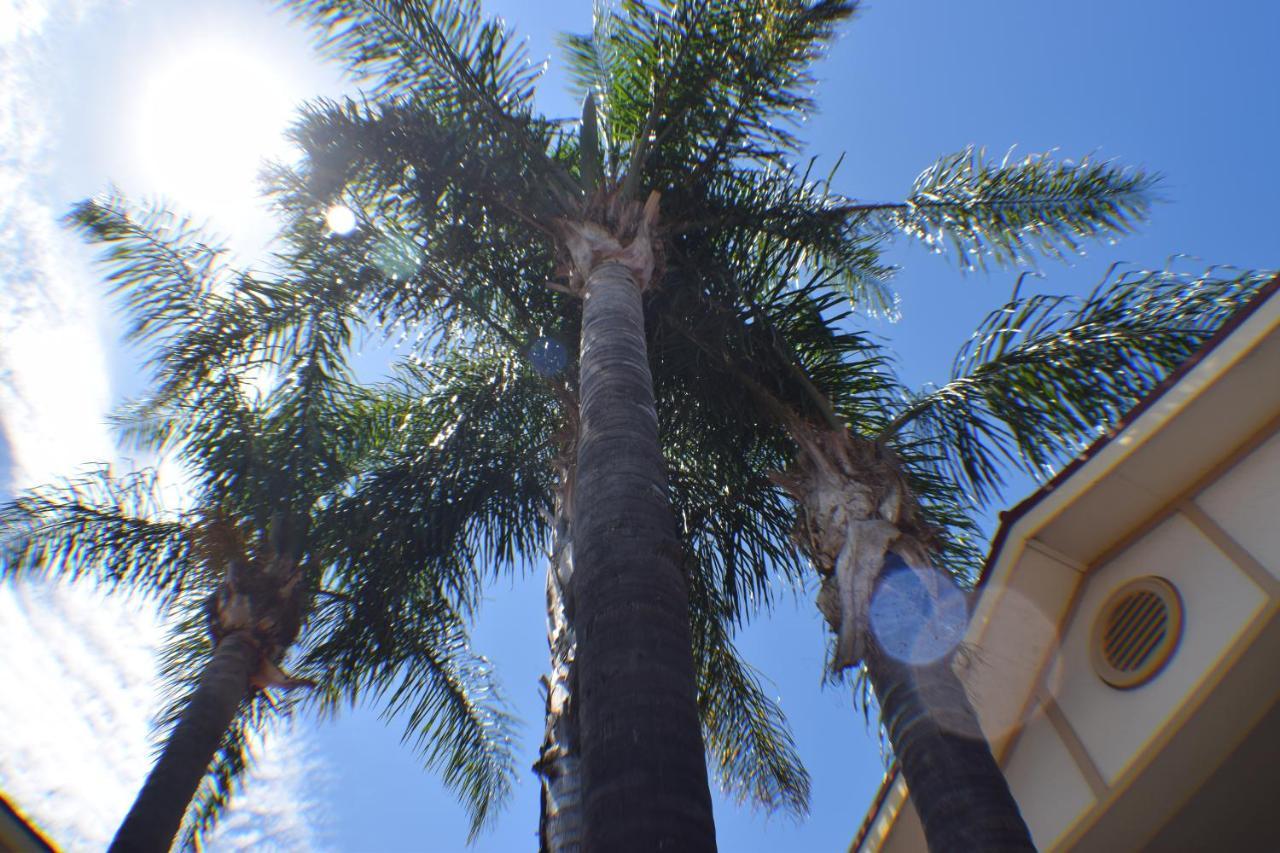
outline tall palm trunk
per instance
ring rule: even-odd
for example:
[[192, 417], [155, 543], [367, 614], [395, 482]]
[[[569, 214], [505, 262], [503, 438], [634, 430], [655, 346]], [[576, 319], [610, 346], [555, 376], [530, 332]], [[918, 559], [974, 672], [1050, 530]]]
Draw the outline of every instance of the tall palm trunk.
[[539, 842], [540, 853], [578, 853], [581, 849], [582, 819], [582, 782], [576, 702], [576, 637], [571, 618], [570, 594], [573, 564], [568, 500], [571, 487], [567, 467], [563, 466], [556, 502], [551, 553], [547, 571], [548, 644], [550, 651], [550, 672], [546, 679], [546, 728], [538, 762], [534, 768], [542, 779]]
[[[851, 436], [846, 430], [816, 429], [795, 420], [789, 430], [802, 449], [794, 471], [777, 479], [799, 502], [802, 520], [797, 539], [824, 578], [817, 605], [838, 637], [832, 667], [837, 671], [864, 663], [881, 709], [882, 719], [933, 853], [952, 851], [1026, 851], [1035, 849], [1026, 824], [987, 743], [965, 689], [952, 668], [953, 651], [926, 665], [896, 659], [879, 641], [870, 624], [870, 606], [878, 580], [909, 564], [926, 570], [933, 533], [919, 516], [918, 507], [893, 455], [877, 444]], [[932, 588], [935, 604], [942, 585], [953, 581], [939, 573], [930, 572], [924, 589]]]
[[243, 699], [249, 694], [251, 678], [259, 666], [260, 650], [247, 631], [237, 631], [221, 638], [188, 704], [171, 733], [159, 758], [109, 848], [112, 853], [156, 853], [169, 850], [180, 827], [184, 814]]
[[577, 675], [583, 783], [584, 849], [590, 851], [714, 851], [714, 825], [696, 697], [687, 587], [680, 569], [680, 548], [670, 505], [645, 339], [641, 293], [651, 268], [606, 257], [577, 265], [585, 276], [580, 358], [581, 421], [573, 518], [574, 552], [573, 619], [578, 638]]
[[881, 710], [881, 717], [921, 821], [930, 853], [966, 853], [970, 851], [1035, 851], [1034, 844], [1006, 781], [991, 752], [964, 687], [951, 666], [951, 655], [929, 665], [913, 666], [895, 659], [871, 636], [865, 664]]

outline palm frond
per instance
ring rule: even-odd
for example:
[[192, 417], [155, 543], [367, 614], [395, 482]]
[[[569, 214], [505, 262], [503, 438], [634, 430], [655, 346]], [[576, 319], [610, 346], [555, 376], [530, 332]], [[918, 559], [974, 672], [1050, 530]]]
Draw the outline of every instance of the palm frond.
[[810, 161], [803, 169], [787, 166], [762, 169], [735, 169], [722, 172], [704, 192], [694, 192], [683, 186], [674, 187], [664, 199], [664, 210], [674, 221], [671, 254], [691, 269], [723, 267], [727, 258], [737, 265], [763, 266], [754, 281], [789, 280], [812, 275], [825, 277], [825, 285], [845, 294], [853, 307], [864, 314], [896, 317], [897, 299], [888, 282], [894, 270], [882, 264], [880, 253], [882, 237], [857, 230], [844, 212], [847, 200], [830, 189], [835, 168], [823, 179], [814, 178], [815, 161]]
[[280, 281], [233, 268], [228, 262], [228, 249], [191, 220], [173, 215], [161, 206], [135, 207], [115, 193], [75, 204], [64, 221], [91, 243], [102, 247], [102, 259], [113, 294], [118, 297], [129, 321], [126, 338], [147, 346], [145, 358], [158, 384], [151, 396], [157, 402], [177, 398], [201, 385], [227, 381], [230, 374], [253, 366], [261, 355], [255, 348], [260, 340], [268, 338], [296, 304]]
[[550, 222], [563, 212], [540, 179], [535, 163], [515, 149], [498, 144], [473, 125], [442, 120], [404, 103], [373, 104], [352, 102], [312, 104], [294, 135], [309, 157], [301, 174], [277, 173], [281, 202], [292, 209], [313, 209], [345, 195], [369, 220], [341, 242], [342, 255], [351, 267], [345, 279], [377, 319], [409, 326], [428, 340], [453, 340], [480, 326], [489, 334], [530, 335], [554, 302], [545, 284], [552, 277], [555, 258]]
[[322, 685], [316, 699], [323, 710], [334, 711], [363, 697], [382, 703], [384, 717], [405, 719], [403, 739], [420, 754], [429, 768], [440, 771], [446, 785], [455, 790], [471, 814], [473, 836], [490, 821], [514, 784], [513, 719], [506, 710], [489, 663], [472, 653], [458, 614], [427, 578], [409, 595], [390, 601], [370, 586], [352, 585], [349, 580], [343, 591], [330, 595], [309, 626], [295, 672], [314, 678]]
[[701, 184], [731, 163], [780, 164], [782, 156], [800, 149], [789, 129], [813, 111], [811, 69], [833, 36], [835, 24], [851, 15], [857, 4], [846, 0], [755, 0], [731, 4], [708, 2], [683, 3], [628, 0], [615, 9], [597, 6], [592, 34], [563, 36], [572, 80], [581, 93], [596, 92], [615, 180], [625, 159], [627, 183], [663, 188], [685, 182]]
[[534, 89], [543, 67], [530, 61], [525, 44], [498, 20], [484, 19], [476, 0], [321, 0], [317, 2], [285, 2], [298, 18], [316, 30], [320, 48], [332, 58], [342, 61], [363, 82], [373, 83], [378, 96], [410, 93], [437, 108], [443, 105], [478, 116], [510, 121], [531, 111]]
[[322, 50], [343, 62], [364, 81], [373, 83], [375, 98], [408, 98], [438, 116], [450, 116], [459, 123], [472, 123], [498, 146], [523, 153], [533, 171], [573, 196], [578, 188], [565, 169], [547, 153], [556, 128], [533, 113], [533, 94], [544, 67], [531, 61], [525, 46], [500, 19], [485, 19], [475, 0], [285, 0], [299, 18], [316, 29]]
[[798, 819], [808, 815], [811, 780], [797, 752], [795, 741], [780, 704], [768, 695], [759, 674], [739, 656], [725, 623], [724, 615], [696, 606], [692, 622], [695, 630], [694, 650], [698, 683], [698, 704], [708, 751], [721, 788], [741, 803], [749, 802], [768, 811], [783, 809]]
[[1082, 252], [1084, 241], [1125, 235], [1147, 216], [1153, 188], [1159, 178], [1143, 170], [1090, 159], [1054, 161], [1048, 153], [1030, 155], [1020, 160], [988, 161], [984, 150], [971, 147], [942, 157], [919, 175], [905, 204], [853, 205], [847, 209], [856, 226], [878, 232], [897, 231], [918, 238], [939, 252], [951, 249], [964, 269], [985, 268], [988, 259], [998, 264], [1018, 264], [1030, 262], [1036, 254], [1057, 257]]
[[1131, 271], [1105, 281], [1086, 298], [1039, 295], [1014, 299], [988, 317], [958, 354], [949, 383], [911, 399], [888, 429], [934, 443], [943, 471], [985, 503], [998, 493], [1006, 464], [1042, 478], [1065, 459], [1101, 435], [1173, 369], [1193, 353], [1270, 279], [1273, 273], [1216, 268], [1198, 276], [1171, 271]]
[[40, 573], [73, 579], [89, 577], [109, 586], [135, 590], [167, 602], [199, 579], [199, 571], [192, 558], [189, 537], [190, 519], [163, 510], [156, 471], [147, 471], [116, 477], [106, 466], [56, 485], [33, 489], [0, 507], [0, 574], [9, 575]]

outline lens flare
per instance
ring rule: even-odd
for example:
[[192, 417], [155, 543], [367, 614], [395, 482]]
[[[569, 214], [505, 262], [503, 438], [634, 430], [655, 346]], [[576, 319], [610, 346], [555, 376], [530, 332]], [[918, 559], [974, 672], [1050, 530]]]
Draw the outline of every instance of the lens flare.
[[339, 235], [347, 235], [356, 229], [357, 221], [354, 212], [349, 208], [343, 205], [333, 205], [327, 211], [325, 217], [326, 224], [331, 233]]
[[897, 557], [898, 566], [882, 576], [873, 594], [869, 613], [871, 628], [882, 648], [899, 660], [914, 665], [924, 665], [938, 660], [953, 652], [963, 638], [967, 625], [968, 611], [964, 595], [949, 578], [934, 570], [909, 567]]
[[567, 364], [567, 351], [563, 344], [552, 338], [539, 337], [531, 344], [528, 355], [534, 369], [541, 375], [546, 377], [559, 375], [565, 368]]

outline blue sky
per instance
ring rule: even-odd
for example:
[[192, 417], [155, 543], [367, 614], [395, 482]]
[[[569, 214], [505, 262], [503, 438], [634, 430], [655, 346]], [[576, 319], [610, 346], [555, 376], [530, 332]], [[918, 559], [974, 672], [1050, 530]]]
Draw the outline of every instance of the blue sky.
[[[1272, 41], [1280, 28], [1280, 7], [1265, 3], [1197, 4], [1181, 1], [1029, 3], [1012, 0], [882, 0], [863, 9], [819, 68], [821, 114], [801, 131], [824, 164], [846, 154], [835, 188], [867, 201], [901, 199], [917, 173], [941, 154], [979, 143], [995, 154], [1057, 150], [1063, 158], [1090, 155], [1146, 167], [1165, 175], [1150, 223], [1116, 245], [1098, 244], [1070, 265], [1049, 261], [1025, 288], [1069, 293], [1090, 290], [1113, 261], [1160, 267], [1177, 252], [1196, 257], [1181, 265], [1277, 266], [1274, 151], [1280, 125]], [[268, 104], [341, 89], [338, 73], [317, 64], [301, 34], [261, 2], [21, 2], [8, 14], [0, 0], [0, 71], [22, 69], [25, 89], [5, 74], [0, 135], [0, 188], [19, 187], [0, 212], [0, 482], [26, 483], [111, 453], [98, 426], [107, 402], [139, 389], [132, 356], [119, 343], [84, 253], [51, 225], [71, 202], [115, 182], [132, 195], [166, 194], [196, 214], [209, 216], [249, 254], [262, 244], [267, 222], [225, 181], [195, 181], [160, 155], [140, 156], [139, 126], [156, 128], [142, 101], [206, 44], [232, 45], [248, 74], [258, 74]], [[811, 601], [801, 600], [761, 619], [740, 638], [743, 651], [775, 683], [814, 781], [813, 814], [803, 824], [716, 802], [721, 849], [735, 851], [844, 849], [855, 831], [884, 770], [878, 744], [844, 691], [820, 687], [824, 633]], [[271, 771], [306, 776], [287, 796], [317, 805], [325, 824], [312, 842], [343, 850], [463, 850], [467, 830], [460, 810], [372, 712], [359, 709], [334, 721], [306, 725], [287, 742], [315, 757]], [[945, 381], [952, 356], [982, 316], [1008, 294], [1016, 273], [961, 274], [953, 263], [914, 245], [894, 246], [902, 320], [870, 323], [900, 351], [899, 371], [913, 383]], [[537, 677], [546, 666], [540, 567], [527, 577], [495, 585], [476, 631], [477, 648], [494, 660], [523, 723], [520, 764], [532, 764], [541, 730]], [[551, 60], [539, 101], [547, 114], [567, 116], [577, 109], [564, 92], [554, 40], [557, 31], [588, 27], [591, 2], [487, 2], [529, 38], [533, 56]], [[535, 847], [537, 788], [528, 772], [504, 816], [471, 849], [502, 852]], [[0, 677], [18, 642], [39, 647], [43, 639], [14, 633], [12, 619], [0, 657]], [[14, 766], [0, 740], [0, 784], [11, 787], [28, 768]], [[0, 699], [0, 723], [18, 718], [16, 694]], [[218, 143], [216, 115], [204, 130], [215, 154], [240, 143]], [[73, 627], [85, 608], [61, 607], [56, 615]], [[1019, 480], [1007, 495], [1011, 504], [1031, 487]], [[52, 743], [63, 735], [51, 723], [43, 734]]]

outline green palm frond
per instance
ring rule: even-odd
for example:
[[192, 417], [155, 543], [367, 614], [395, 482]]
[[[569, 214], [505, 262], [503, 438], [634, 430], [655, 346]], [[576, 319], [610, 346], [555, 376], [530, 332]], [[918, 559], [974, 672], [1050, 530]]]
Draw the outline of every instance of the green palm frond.
[[117, 477], [103, 467], [57, 485], [34, 489], [0, 507], [0, 575], [42, 573], [73, 579], [89, 577], [108, 586], [137, 591], [167, 602], [199, 579], [188, 536], [191, 520], [164, 510], [156, 471], [146, 471]]
[[243, 365], [252, 355], [252, 336], [260, 334], [264, 311], [280, 298], [277, 283], [231, 267], [227, 248], [188, 218], [177, 217], [159, 206], [136, 208], [117, 195], [111, 194], [76, 204], [63, 220], [90, 243], [100, 246], [108, 281], [129, 319], [126, 338], [148, 346], [148, 364], [157, 380], [156, 398], [179, 396], [202, 383], [221, 381], [227, 371]]
[[[835, 168], [822, 180], [812, 175], [817, 162], [810, 160], [803, 170], [791, 166], [723, 171], [703, 194], [676, 187], [671, 195], [670, 209], [677, 214], [678, 228], [689, 235], [675, 242], [679, 250], [687, 252], [684, 242], [705, 243], [708, 253], [697, 262], [722, 264], [726, 255], [750, 260], [751, 265], [767, 264], [755, 281], [796, 278], [803, 272], [826, 277], [825, 285], [841, 291], [856, 309], [867, 314], [896, 318], [897, 298], [888, 283], [893, 271], [880, 261], [881, 237], [858, 230], [845, 213], [846, 200], [831, 190]], [[758, 288], [748, 287], [741, 292], [749, 293]]]
[[413, 592], [392, 601], [380, 593], [376, 568], [356, 584], [348, 577], [343, 591], [324, 595], [305, 637], [296, 668], [297, 674], [315, 678], [321, 686], [316, 698], [322, 710], [331, 712], [363, 698], [381, 703], [384, 717], [404, 719], [403, 739], [420, 754], [429, 768], [440, 771], [446, 785], [455, 790], [472, 815], [472, 836], [491, 820], [514, 784], [513, 719], [506, 710], [489, 663], [471, 652], [458, 612], [422, 573]]
[[808, 814], [811, 789], [809, 775], [799, 757], [793, 735], [780, 704], [768, 695], [759, 673], [742, 659], [732, 641], [723, 606], [709, 606], [705, 595], [691, 594], [694, 653], [697, 670], [699, 710], [710, 759], [721, 789], [741, 803], [750, 803], [771, 812], [780, 808], [801, 819]]
[[383, 391], [389, 409], [382, 415], [398, 421], [383, 454], [373, 456], [353, 491], [324, 511], [323, 529], [332, 531], [329, 557], [341, 567], [385, 566], [384, 574], [403, 566], [410, 573], [426, 570], [457, 581], [454, 591], [460, 602], [472, 601], [478, 577], [533, 558], [548, 531], [544, 515], [551, 484], [550, 461], [560, 423], [560, 404], [518, 354], [495, 356], [475, 351], [425, 366], [402, 365], [398, 386]]
[[945, 475], [963, 484], [981, 501], [989, 501], [1000, 489], [1006, 464], [1040, 477], [1100, 435], [1206, 341], [1230, 315], [1241, 308], [1273, 275], [1265, 272], [1212, 269], [1199, 277], [1172, 271], [1130, 271], [1104, 282], [1085, 298], [1039, 295], [1014, 299], [988, 317], [958, 354], [950, 382], [909, 402], [887, 430], [934, 442]]
[[442, 120], [406, 104], [314, 103], [294, 132], [309, 158], [301, 174], [279, 173], [282, 205], [312, 209], [344, 196], [370, 220], [341, 241], [342, 254], [352, 268], [345, 279], [377, 319], [411, 326], [428, 341], [452, 340], [474, 328], [509, 338], [531, 335], [554, 303], [546, 284], [553, 274], [555, 255], [549, 235], [552, 219], [562, 211], [539, 177], [536, 163], [513, 149], [497, 145], [471, 124]]
[[855, 224], [876, 231], [899, 231], [919, 239], [939, 252], [951, 248], [963, 268], [984, 268], [988, 258], [998, 264], [1018, 264], [1030, 262], [1037, 253], [1053, 257], [1082, 252], [1084, 241], [1127, 234], [1147, 215], [1157, 177], [1143, 170], [1085, 158], [1077, 162], [1052, 160], [1048, 154], [1032, 154], [1020, 160], [988, 161], [984, 150], [971, 147], [943, 157], [919, 175], [905, 204], [850, 206], [849, 210]]
[[363, 82], [374, 83], [376, 95], [410, 94], [437, 108], [441, 106], [487, 120], [513, 121], [530, 113], [534, 90], [543, 68], [531, 61], [524, 43], [499, 21], [482, 17], [479, 3], [470, 0], [322, 0], [315, 2], [286, 2], [300, 19], [316, 30], [322, 51], [345, 64]]
[[524, 45], [500, 19], [484, 19], [477, 0], [285, 0], [299, 18], [316, 30], [322, 50], [346, 63], [362, 80], [373, 83], [376, 98], [411, 98], [416, 104], [438, 116], [450, 116], [458, 123], [471, 123], [498, 148], [521, 152], [527, 158], [530, 169], [575, 198], [579, 187], [562, 165], [548, 154], [556, 127], [532, 113], [533, 94], [544, 67], [531, 61]]
[[571, 77], [580, 93], [595, 92], [614, 180], [625, 167], [628, 195], [639, 185], [668, 186], [692, 179], [697, 185], [733, 162], [779, 163], [784, 155], [799, 150], [799, 143], [788, 129], [813, 111], [811, 69], [833, 36], [835, 25], [852, 14], [856, 4], [842, 0], [750, 0], [740, 3], [647, 3], [630, 0], [613, 9], [597, 6], [592, 34], [563, 36]]

